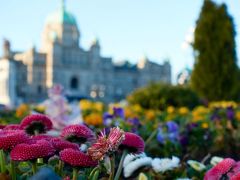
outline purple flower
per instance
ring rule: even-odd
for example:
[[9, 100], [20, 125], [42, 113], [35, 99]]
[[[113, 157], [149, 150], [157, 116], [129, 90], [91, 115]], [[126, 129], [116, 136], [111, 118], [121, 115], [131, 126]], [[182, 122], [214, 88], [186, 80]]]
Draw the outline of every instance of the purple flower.
[[107, 112], [106, 111], [103, 115], [103, 124], [108, 127], [109, 126], [112, 124], [113, 116], [114, 115], [112, 115]]
[[139, 119], [135, 117], [136, 118], [131, 118], [127, 119], [127, 124], [128, 122], [131, 126], [131, 132], [136, 133], [136, 135], [139, 127], [140, 126], [141, 126]]
[[136, 118], [130, 118], [126, 121], [129, 123], [133, 126], [139, 126], [140, 124], [140, 123], [139, 119], [135, 117]]
[[227, 107], [227, 109], [226, 113], [227, 117], [229, 120], [233, 120], [235, 115], [234, 112], [233, 108], [230, 106], [231, 107]]
[[113, 115], [114, 117], [124, 119], [124, 112], [123, 108], [115, 107], [113, 107]]
[[216, 121], [220, 120], [221, 118], [219, 114], [219, 108], [215, 108], [213, 113], [210, 118], [211, 120]]
[[132, 127], [131, 130], [132, 133], [138, 134], [138, 128], [136, 127]]
[[196, 123], [191, 123], [187, 124], [187, 125], [186, 129], [187, 127], [187, 131], [192, 131], [193, 129], [198, 127], [198, 124]]
[[177, 132], [179, 128], [177, 123], [173, 122], [174, 121], [170, 121], [166, 123], [168, 130], [168, 132]]
[[158, 131], [157, 138], [158, 142], [163, 143], [161, 144], [165, 143], [166, 140], [168, 140], [174, 143], [174, 141], [175, 143], [177, 139], [178, 141], [179, 133], [179, 129], [178, 124], [172, 121], [170, 121], [165, 124], [165, 129], [164, 126], [160, 126], [158, 129]]
[[159, 131], [157, 135], [157, 140], [159, 143], [164, 144], [166, 139], [166, 137], [159, 129]]
[[182, 135], [179, 137], [179, 141], [184, 148], [187, 144], [188, 145], [189, 140], [187, 135]]

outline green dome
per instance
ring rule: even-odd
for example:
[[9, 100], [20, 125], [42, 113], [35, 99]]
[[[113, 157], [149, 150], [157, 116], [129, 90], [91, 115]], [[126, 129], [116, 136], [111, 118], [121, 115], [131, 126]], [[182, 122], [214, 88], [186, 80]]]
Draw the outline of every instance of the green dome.
[[66, 11], [65, 7], [63, 6], [64, 7], [60, 8], [56, 11], [51, 14], [47, 17], [46, 22], [48, 24], [53, 24], [57, 23], [64, 24], [77, 25], [75, 17], [70, 13]]

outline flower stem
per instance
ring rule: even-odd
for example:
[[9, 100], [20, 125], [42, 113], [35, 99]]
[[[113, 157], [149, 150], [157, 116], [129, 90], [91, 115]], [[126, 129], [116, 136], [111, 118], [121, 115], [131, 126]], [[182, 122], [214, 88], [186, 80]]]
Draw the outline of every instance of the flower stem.
[[100, 174], [99, 169], [97, 169], [94, 174], [92, 180], [98, 180], [99, 178], [99, 172]]
[[16, 180], [17, 179], [16, 175], [15, 162], [11, 160], [10, 159], [11, 173], [11, 178], [12, 180]]
[[62, 176], [63, 172], [64, 163], [60, 160], [59, 161], [58, 168], [58, 172], [59, 176]]
[[125, 158], [128, 153], [129, 152], [125, 149], [124, 151], [123, 149], [123, 153], [121, 158], [120, 163], [118, 167], [118, 169], [115, 177], [114, 180], [119, 180], [119, 178], [121, 174], [123, 166], [123, 163]]
[[78, 170], [75, 168], [73, 168], [73, 180], [77, 180], [78, 178]]
[[110, 156], [109, 155], [110, 161], [111, 168], [110, 166], [111, 169], [111, 172], [109, 178], [109, 180], [113, 180], [114, 176], [115, 166], [115, 155], [114, 154]]
[[36, 174], [37, 170], [37, 162], [35, 160], [32, 164], [32, 170], [33, 174]]
[[91, 172], [89, 176], [89, 179], [92, 179], [96, 171], [100, 169], [99, 168], [98, 166], [94, 168]]
[[0, 159], [1, 173], [5, 173], [6, 171], [6, 165], [5, 154], [3, 149], [1, 149], [0, 152]]
[[151, 133], [151, 134], [145, 142], [145, 146], [147, 146], [151, 141], [154, 137], [154, 135], [155, 137], [158, 131], [158, 129], [156, 129], [156, 130]]

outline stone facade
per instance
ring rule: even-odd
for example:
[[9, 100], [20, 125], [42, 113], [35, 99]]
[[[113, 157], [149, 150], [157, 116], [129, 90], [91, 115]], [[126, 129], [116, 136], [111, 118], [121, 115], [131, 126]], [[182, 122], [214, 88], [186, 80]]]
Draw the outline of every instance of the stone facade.
[[[168, 61], [161, 65], [152, 62], [148, 59], [144, 58], [135, 65], [125, 62], [121, 64], [114, 64], [111, 57], [101, 57], [101, 48], [98, 39], [94, 41], [88, 51], [84, 49], [79, 45], [81, 35], [74, 16], [66, 10], [64, 5], [49, 16], [46, 21], [42, 36], [42, 43], [39, 52], [35, 47], [23, 52], [15, 52], [10, 49], [10, 43], [5, 40], [4, 47], [4, 54], [0, 65], [0, 69], [5, 69], [0, 72], [0, 78], [2, 74], [10, 72], [10, 75], [1, 79], [0, 86], [6, 88], [3, 94], [0, 90], [0, 103], [15, 105], [21, 102], [38, 102], [47, 97], [47, 90], [55, 84], [62, 84], [68, 96], [74, 98], [91, 98], [108, 102], [117, 101], [125, 98], [127, 94], [137, 88], [145, 85], [151, 81], [163, 81], [171, 84], [171, 67]], [[1, 84], [9, 84], [10, 78], [12, 83], [10, 88], [7, 88]], [[4, 98], [9, 100], [1, 102]], [[7, 61], [9, 65], [6, 65]], [[12, 96], [11, 98], [7, 96]]]

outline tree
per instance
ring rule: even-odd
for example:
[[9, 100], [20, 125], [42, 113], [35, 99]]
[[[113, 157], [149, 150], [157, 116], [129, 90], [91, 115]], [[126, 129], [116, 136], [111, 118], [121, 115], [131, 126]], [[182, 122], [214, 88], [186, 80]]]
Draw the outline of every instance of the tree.
[[199, 103], [199, 99], [197, 95], [190, 88], [186, 86], [175, 86], [167, 84], [157, 83], [152, 83], [147, 86], [136, 90], [129, 95], [127, 99], [130, 104], [138, 104], [142, 107], [146, 109], [158, 109], [163, 110], [170, 106], [180, 107], [185, 106], [191, 109], [198, 105]]
[[194, 39], [193, 46], [195, 57], [195, 63], [193, 72], [191, 78], [191, 86], [201, 97], [211, 101], [220, 100], [227, 100], [234, 99], [236, 91], [237, 85], [237, 77], [238, 72], [236, 50], [235, 37], [236, 33], [234, 27], [233, 19], [227, 11], [227, 6], [224, 4], [218, 5], [210, 0], [205, 0], [198, 21], [197, 19], [196, 27], [194, 35]]

